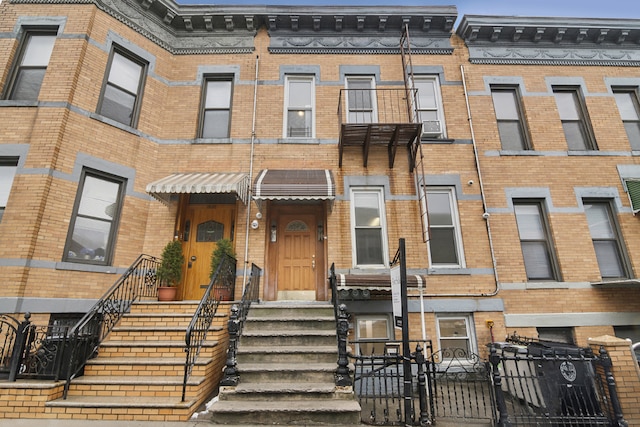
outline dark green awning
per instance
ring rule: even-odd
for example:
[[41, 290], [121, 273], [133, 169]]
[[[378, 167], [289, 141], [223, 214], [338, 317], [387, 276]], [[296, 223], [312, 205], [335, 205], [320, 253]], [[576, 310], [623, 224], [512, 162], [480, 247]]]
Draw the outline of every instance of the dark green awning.
[[640, 180], [625, 180], [626, 185], [633, 212], [634, 215], [640, 211]]

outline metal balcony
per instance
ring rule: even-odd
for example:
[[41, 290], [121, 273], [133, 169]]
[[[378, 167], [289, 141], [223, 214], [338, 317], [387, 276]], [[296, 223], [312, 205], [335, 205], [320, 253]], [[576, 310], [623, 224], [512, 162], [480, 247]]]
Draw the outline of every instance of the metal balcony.
[[417, 147], [420, 141], [421, 129], [421, 124], [414, 121], [414, 114], [404, 88], [398, 89], [341, 89], [338, 110], [339, 132], [339, 166], [342, 167], [343, 155], [346, 147], [358, 147], [362, 149], [363, 159], [363, 166], [367, 168], [369, 152], [374, 146], [383, 146], [387, 148], [389, 160], [389, 168], [393, 168], [398, 146], [406, 146], [409, 151], [409, 169], [413, 172]]

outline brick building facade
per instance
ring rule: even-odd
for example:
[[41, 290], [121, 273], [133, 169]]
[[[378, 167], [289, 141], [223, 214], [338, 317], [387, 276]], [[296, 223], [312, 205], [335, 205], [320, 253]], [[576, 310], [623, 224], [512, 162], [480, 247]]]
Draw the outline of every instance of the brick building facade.
[[[327, 271], [334, 263], [343, 295], [354, 315], [354, 335], [359, 338], [387, 338], [394, 335], [388, 270], [401, 238], [406, 241], [411, 337], [483, 352], [485, 343], [511, 333], [585, 344], [588, 337], [610, 334], [640, 340], [639, 227], [637, 223], [640, 139], [640, 21], [464, 16], [455, 30], [456, 7], [304, 7], [186, 6], [164, 1], [4, 1], [0, 7], [0, 202], [0, 272], [2, 279], [0, 313], [30, 313], [41, 319], [83, 314], [141, 253], [159, 256], [167, 240], [181, 239], [187, 260], [180, 298], [197, 300], [208, 280], [208, 256], [217, 238], [232, 238], [238, 261], [238, 284], [247, 278], [244, 266], [254, 262], [263, 268], [263, 300], [328, 300]], [[408, 28], [409, 40], [401, 41], [402, 28]], [[428, 217], [427, 234], [420, 218]]]

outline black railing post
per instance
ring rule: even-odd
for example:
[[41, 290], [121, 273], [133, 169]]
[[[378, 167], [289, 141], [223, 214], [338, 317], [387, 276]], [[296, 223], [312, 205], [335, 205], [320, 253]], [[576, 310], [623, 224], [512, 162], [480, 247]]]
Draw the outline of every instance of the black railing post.
[[14, 344], [8, 381], [15, 382], [23, 362], [27, 340], [31, 323], [30, 320], [31, 315], [28, 311], [24, 316], [24, 320], [18, 326], [16, 332], [16, 338]]
[[230, 317], [228, 321], [229, 343], [225, 368], [223, 372], [223, 377], [219, 385], [228, 386], [237, 386], [239, 379], [237, 368], [237, 349], [240, 330], [239, 309], [237, 305], [233, 305], [231, 309]]
[[424, 368], [425, 364], [425, 359], [422, 347], [419, 344], [416, 346], [415, 359], [418, 371], [418, 387], [420, 411], [419, 422], [421, 427], [431, 424], [427, 408], [426, 383], [426, 377]]
[[337, 386], [352, 386], [353, 384], [348, 366], [349, 362], [347, 352], [347, 339], [349, 327], [348, 320], [348, 316], [346, 310], [346, 305], [340, 304], [338, 308], [339, 311], [337, 323], [338, 347], [338, 362], [337, 360], [338, 367], [335, 373], [335, 382]]
[[497, 424], [498, 427], [510, 427], [511, 423], [509, 422], [505, 398], [502, 390], [501, 375], [498, 366], [502, 358], [498, 355], [496, 347], [491, 345], [489, 360], [492, 368], [491, 372], [493, 377], [493, 382], [497, 407], [499, 414], [499, 418]]
[[621, 427], [628, 427], [628, 422], [624, 419], [618, 395], [614, 376], [611, 369], [613, 364], [604, 346], [600, 346], [599, 355], [599, 361], [604, 370], [609, 394], [615, 419], [612, 426]]

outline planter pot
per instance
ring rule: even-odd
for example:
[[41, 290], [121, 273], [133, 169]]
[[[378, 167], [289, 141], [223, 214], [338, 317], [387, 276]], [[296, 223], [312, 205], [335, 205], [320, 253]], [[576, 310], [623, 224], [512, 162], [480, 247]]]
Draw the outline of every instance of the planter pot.
[[176, 299], [177, 291], [177, 287], [158, 287], [158, 301], [173, 301]]
[[233, 300], [233, 296], [231, 288], [225, 288], [227, 287], [223, 288], [214, 288], [213, 293], [215, 298], [219, 300], [220, 301], [231, 301]]

